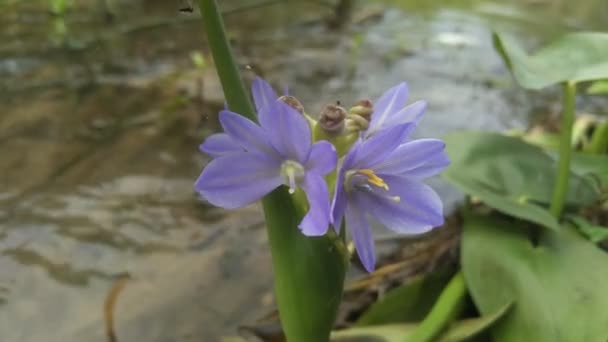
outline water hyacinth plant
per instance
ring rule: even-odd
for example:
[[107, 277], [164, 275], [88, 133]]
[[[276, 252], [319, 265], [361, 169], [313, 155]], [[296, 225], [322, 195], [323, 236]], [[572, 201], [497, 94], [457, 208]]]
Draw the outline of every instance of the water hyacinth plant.
[[[442, 141], [435, 139], [408, 140], [424, 112], [427, 103], [420, 101], [404, 107], [407, 96], [407, 86], [404, 82], [388, 90], [379, 100], [380, 105], [371, 111], [368, 129], [358, 132], [360, 136], [344, 156], [339, 171], [335, 169], [337, 162], [336, 148], [328, 141], [311, 142], [311, 129], [304, 115], [278, 97], [269, 84], [260, 78], [253, 80], [252, 93], [260, 126], [236, 113], [225, 110], [218, 115], [224, 132], [212, 135], [201, 144], [200, 150], [215, 158], [205, 168], [195, 184], [196, 191], [212, 204], [228, 209], [238, 208], [252, 203], [282, 185], [286, 185], [296, 201], [300, 199], [295, 192], [299, 187], [306, 195], [309, 209], [299, 226], [305, 236], [316, 236], [326, 234], [330, 220], [338, 235], [342, 226], [342, 218], [346, 215], [346, 226], [353, 238], [359, 256], [367, 271], [373, 271], [375, 262], [373, 239], [367, 216], [371, 216], [393, 231], [408, 234], [420, 234], [443, 224], [443, 213], [441, 200], [434, 190], [421, 181], [437, 174], [449, 164]], [[323, 177], [333, 171], [338, 173], [331, 214], [328, 187]], [[371, 101], [366, 101], [371, 108]]]
[[[467, 132], [450, 134], [444, 141], [436, 139], [410, 139], [428, 104], [421, 100], [406, 106], [408, 89], [404, 82], [388, 90], [376, 101], [361, 100], [348, 109], [336, 104], [326, 105], [316, 120], [294, 96], [278, 96], [268, 83], [257, 77], [250, 90], [255, 103], [252, 107], [231, 54], [215, 0], [199, 1], [207, 36], [227, 100], [227, 108], [218, 115], [224, 131], [208, 137], [199, 148], [213, 158], [195, 183], [195, 190], [210, 203], [230, 210], [262, 200], [273, 263], [276, 296], [282, 328], [287, 342], [328, 342], [331, 337], [372, 337], [379, 341], [466, 341], [489, 329], [494, 341], [605, 341], [608, 331], [607, 301], [601, 290], [608, 286], [608, 257], [576, 232], [572, 224], [587, 226], [578, 230], [589, 232], [591, 205], [605, 207], [606, 199], [589, 182], [584, 173], [599, 173], [600, 186], [605, 188], [606, 160], [604, 155], [576, 167], [570, 145], [577, 82], [608, 77], [608, 35], [598, 34], [573, 36], [533, 57], [495, 37], [498, 49], [521, 84], [535, 89], [560, 81], [564, 88], [563, 121], [557, 167], [554, 154], [517, 138], [494, 133]], [[361, 322], [376, 317], [389, 317], [386, 323], [371, 327], [360, 326], [347, 333], [332, 331], [344, 284], [345, 273], [350, 257], [347, 246], [351, 237], [364, 268], [371, 273], [376, 265], [371, 223], [376, 221], [399, 234], [421, 234], [444, 223], [442, 200], [424, 181], [443, 172], [446, 179], [471, 196], [461, 212], [463, 230], [460, 272], [452, 273], [430, 298], [432, 304], [422, 313], [411, 307], [396, 307], [395, 299], [413, 302], [425, 294], [422, 280], [403, 285], [379, 300]], [[575, 69], [555, 79], [552, 64]], [[579, 58], [589, 49], [591, 59]], [[479, 317], [464, 316], [468, 312], [478, 313]]]

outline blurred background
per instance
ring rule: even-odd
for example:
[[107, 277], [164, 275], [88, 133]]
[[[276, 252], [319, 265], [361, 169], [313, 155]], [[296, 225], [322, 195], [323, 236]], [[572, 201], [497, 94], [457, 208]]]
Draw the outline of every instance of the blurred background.
[[[198, 144], [218, 127], [216, 114], [225, 101], [203, 35], [195, 0], [0, 0], [0, 342], [110, 341], [105, 324], [112, 319], [117, 341], [214, 341], [273, 309], [271, 267], [259, 206], [229, 212], [207, 205], [193, 193], [193, 183], [208, 159], [197, 151]], [[247, 79], [258, 73], [280, 89], [288, 85], [290, 93], [298, 97], [312, 116], [325, 104], [339, 100], [346, 105], [363, 98], [373, 98], [400, 81], [408, 81], [412, 100], [425, 99], [431, 104], [417, 135], [438, 137], [457, 129], [505, 130], [515, 128], [524, 129], [539, 121], [550, 127], [559, 108], [559, 95], [551, 90], [533, 95], [517, 88], [491, 45], [492, 29], [516, 35], [530, 49], [570, 30], [608, 30], [608, 2], [604, 0], [510, 0], [382, 1], [220, 0], [234, 49]], [[431, 183], [442, 193], [448, 214], [461, 195], [438, 180]], [[594, 113], [607, 112], [606, 99], [582, 97], [579, 108]]]

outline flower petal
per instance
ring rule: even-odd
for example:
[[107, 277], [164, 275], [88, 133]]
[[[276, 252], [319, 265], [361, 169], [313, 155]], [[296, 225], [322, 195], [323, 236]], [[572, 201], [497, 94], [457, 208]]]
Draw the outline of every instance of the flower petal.
[[371, 116], [370, 126], [369, 127], [365, 134], [368, 137], [379, 131], [384, 127], [384, 123], [393, 115], [399, 111], [405, 106], [408, 96], [409, 91], [406, 83], [403, 82], [387, 90], [374, 105], [374, 110]]
[[423, 179], [437, 174], [450, 164], [450, 162], [445, 152], [445, 143], [437, 139], [417, 139], [401, 145], [386, 159], [375, 168], [376, 173], [380, 175], [386, 174], [391, 175], [402, 175], [414, 179]]
[[272, 104], [272, 108], [271, 112], [273, 116], [269, 126], [264, 127], [274, 148], [287, 158], [305, 164], [308, 159], [310, 152], [312, 143], [311, 130], [309, 125], [304, 116], [282, 101], [277, 101]]
[[381, 162], [392, 154], [397, 147], [402, 144], [405, 139], [415, 128], [414, 124], [408, 123], [389, 127], [382, 130], [368, 139], [363, 141], [353, 153], [356, 153], [356, 161], [353, 161], [353, 168], [361, 169], [364, 168], [372, 168], [377, 164]]
[[[433, 228], [444, 224], [443, 207], [441, 200], [435, 191], [430, 187], [424, 183], [402, 177], [390, 176], [384, 178], [385, 182], [389, 185], [390, 191], [388, 192], [382, 189], [376, 189], [372, 192], [364, 193], [357, 193], [356, 200], [379, 221], [388, 228], [399, 233], [412, 234], [418, 234], [426, 232]], [[395, 202], [389, 196], [398, 196], [400, 200]]]
[[413, 103], [407, 106], [396, 113], [392, 114], [384, 123], [380, 128], [381, 129], [393, 125], [406, 123], [410, 123], [418, 124], [424, 113], [427, 107], [427, 102], [421, 100]]
[[280, 174], [280, 162], [264, 154], [249, 152], [243, 152], [226, 155], [212, 160], [205, 168], [195, 183], [195, 189], [207, 200], [214, 205], [228, 209], [243, 207], [259, 199], [283, 183], [283, 179]]
[[223, 155], [236, 152], [242, 152], [245, 150], [235, 140], [225, 133], [217, 133], [210, 136], [199, 146], [199, 150], [204, 153], [214, 158]]
[[250, 120], [236, 113], [226, 110], [224, 110], [219, 113], [219, 120], [225, 132], [226, 133], [245, 150], [263, 152], [270, 154], [275, 154], [263, 129]]
[[312, 148], [308, 160], [306, 164], [306, 168], [310, 171], [315, 172], [323, 176], [327, 174], [332, 171], [336, 167], [337, 161], [337, 153], [335, 147], [330, 143], [326, 141], [319, 141], [312, 145]]
[[256, 77], [252, 83], [252, 93], [257, 113], [258, 113], [258, 119], [262, 127], [268, 127], [272, 119], [270, 108], [271, 104], [275, 102], [278, 98], [278, 96], [271, 86], [264, 80], [260, 77]]
[[346, 223], [354, 242], [356, 250], [363, 265], [368, 272], [373, 272], [375, 265], [374, 240], [371, 232], [371, 228], [363, 210], [356, 205], [355, 202], [349, 202], [346, 208]]
[[329, 193], [326, 182], [321, 175], [314, 172], [307, 172], [302, 187], [305, 192], [306, 193], [309, 205], [309, 211], [303, 219], [299, 226], [303, 234], [309, 236], [320, 236], [325, 234], [328, 229], [330, 218], [330, 210]]
[[340, 171], [336, 182], [336, 186], [333, 199], [331, 205], [331, 222], [333, 226], [336, 233], [340, 233], [341, 226], [347, 202], [347, 195], [344, 189], [344, 173]]

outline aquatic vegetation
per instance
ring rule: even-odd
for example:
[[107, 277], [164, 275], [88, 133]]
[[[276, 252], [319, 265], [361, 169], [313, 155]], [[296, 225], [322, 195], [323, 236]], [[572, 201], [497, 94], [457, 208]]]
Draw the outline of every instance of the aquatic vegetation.
[[[338, 105], [326, 105], [318, 121], [310, 117], [296, 98], [278, 95], [260, 78], [252, 86], [255, 110], [249, 102], [232, 57], [215, 1], [201, 1], [201, 10], [229, 109], [219, 114], [224, 132], [213, 136], [201, 145], [201, 150], [214, 157], [196, 182], [196, 189], [211, 203], [231, 209], [262, 199], [275, 271], [275, 289], [283, 331], [288, 342], [328, 341], [333, 338], [371, 336], [380, 341], [463, 341], [488, 331], [494, 341], [604, 341], [608, 335], [607, 297], [602, 292], [608, 285], [608, 256], [583, 236], [596, 242], [605, 238], [598, 213], [606, 210], [606, 156], [601, 148], [577, 152], [571, 150], [577, 83], [608, 78], [608, 35], [598, 33], [581, 33], [570, 35], [530, 57], [512, 41], [495, 34], [496, 47], [520, 84], [534, 90], [560, 82], [563, 90], [562, 123], [557, 154], [520, 139], [496, 133], [460, 132], [450, 134], [444, 139], [408, 139], [424, 112], [427, 104], [421, 100], [407, 106], [407, 86], [403, 83], [388, 90], [375, 104], [368, 100], [359, 101], [348, 110]], [[436, 303], [422, 314], [395, 310], [396, 300], [408, 301], [420, 292], [420, 282], [407, 283], [373, 305], [373, 315], [387, 320], [367, 327], [371, 314], [355, 329], [331, 334], [343, 288], [344, 276], [349, 259], [346, 231], [350, 232], [364, 269], [373, 271], [375, 264], [373, 239], [368, 218], [373, 218], [398, 233], [422, 233], [444, 223], [441, 198], [422, 181], [446, 169], [445, 178], [470, 196], [459, 213], [463, 226], [461, 266], [441, 292], [429, 291]], [[604, 142], [607, 130], [599, 129], [597, 141]], [[423, 316], [419, 323], [404, 319]], [[588, 153], [592, 158], [580, 158], [582, 152]], [[414, 312], [416, 308], [406, 306], [402, 309]]]

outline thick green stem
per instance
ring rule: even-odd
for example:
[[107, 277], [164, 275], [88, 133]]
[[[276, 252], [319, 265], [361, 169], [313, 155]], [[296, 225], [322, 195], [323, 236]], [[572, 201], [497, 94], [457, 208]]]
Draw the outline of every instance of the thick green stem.
[[568, 183], [570, 175], [570, 165], [572, 150], [571, 144], [573, 123], [574, 123], [575, 111], [576, 82], [565, 82], [563, 85], [563, 102], [561, 128], [558, 166], [553, 195], [550, 207], [550, 211], [555, 217], [559, 217], [563, 209], [568, 189]]
[[[341, 298], [346, 267], [344, 248], [340, 248], [340, 239], [328, 236], [311, 238], [303, 235], [297, 227], [304, 214], [300, 208], [295, 206], [293, 200], [284, 187], [279, 187], [262, 199], [272, 257], [276, 296], [283, 330], [289, 342], [328, 342]], [[234, 111], [255, 120], [255, 113], [243, 84], [227, 40], [219, 10], [215, 0], [198, 0], [206, 34], [229, 108]]]
[[215, 0], [199, 0], [199, 6], [205, 32], [211, 51], [216, 69], [220, 78], [226, 102], [231, 110], [249, 118], [255, 121], [255, 112], [247, 93], [227, 39], [221, 14]]
[[407, 340], [409, 342], [427, 342], [434, 341], [450, 322], [457, 318], [464, 308], [466, 293], [466, 287], [462, 273], [459, 271], [450, 281], [434, 305], [431, 311], [413, 333]]

